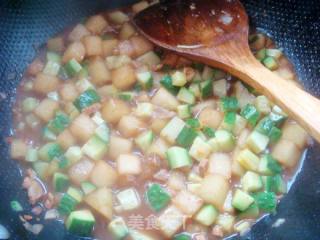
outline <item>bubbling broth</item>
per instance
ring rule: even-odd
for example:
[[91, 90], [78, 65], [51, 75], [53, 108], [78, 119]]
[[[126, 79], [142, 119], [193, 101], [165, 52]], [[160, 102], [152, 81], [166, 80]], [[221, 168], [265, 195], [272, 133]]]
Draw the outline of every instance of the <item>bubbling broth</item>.
[[[294, 174], [300, 158], [308, 143], [309, 135], [280, 108], [265, 97], [236, 78], [227, 73], [181, 57], [156, 47], [139, 34], [129, 21], [133, 15], [147, 7], [152, 3], [144, 1], [127, 8], [115, 10], [93, 16], [48, 41], [46, 46], [30, 65], [25, 73], [18, 91], [14, 110], [14, 135], [11, 140], [11, 156], [22, 162], [25, 176], [23, 185], [34, 208], [31, 214], [36, 215], [45, 210], [45, 220], [61, 218], [70, 232], [80, 236], [91, 236], [100, 239], [118, 239], [147, 240], [164, 239], [187, 240], [218, 239], [233, 234], [244, 234], [264, 214], [275, 212], [278, 202], [287, 191], [287, 184]], [[268, 68], [289, 81], [297, 80], [293, 68], [289, 61], [267, 36], [254, 32], [250, 35], [250, 46], [256, 57]]]

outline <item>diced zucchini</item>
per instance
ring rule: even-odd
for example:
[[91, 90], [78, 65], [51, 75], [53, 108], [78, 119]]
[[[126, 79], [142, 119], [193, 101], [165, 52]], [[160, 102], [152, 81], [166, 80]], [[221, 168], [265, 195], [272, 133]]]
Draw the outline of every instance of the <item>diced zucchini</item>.
[[183, 148], [175, 146], [170, 148], [169, 148], [166, 153], [168, 162], [171, 169], [173, 169], [185, 167], [190, 167], [192, 164], [192, 160], [187, 150]]
[[125, 92], [119, 92], [118, 95], [119, 99], [121, 99], [121, 100], [129, 102], [133, 100], [135, 96], [135, 93], [133, 92], [127, 91]]
[[31, 112], [38, 106], [39, 102], [40, 101], [35, 98], [31, 97], [28, 97], [24, 99], [22, 103], [22, 108], [23, 112]]
[[40, 160], [47, 161], [51, 161], [55, 158], [58, 158], [63, 154], [62, 149], [59, 144], [55, 143], [47, 143], [39, 149], [38, 154]]
[[82, 93], [73, 103], [76, 108], [80, 111], [81, 111], [86, 108], [90, 106], [95, 103], [100, 102], [101, 98], [100, 97], [94, 89], [88, 89]]
[[177, 108], [177, 112], [179, 117], [182, 119], [190, 118], [192, 116], [191, 109], [190, 105], [186, 104], [182, 105], [179, 105]]
[[248, 170], [257, 172], [259, 165], [259, 161], [260, 161], [257, 155], [254, 154], [254, 153], [247, 149], [243, 149], [238, 155], [236, 159], [241, 165], [243, 167]]
[[195, 102], [195, 97], [192, 92], [187, 89], [188, 88], [182, 87], [182, 89], [181, 87], [177, 96], [177, 99], [185, 103], [190, 104], [194, 104]]
[[136, 115], [143, 118], [148, 118], [152, 117], [154, 107], [153, 104], [145, 102], [141, 103], [138, 103], [135, 112]]
[[237, 209], [241, 211], [243, 211], [245, 210], [255, 201], [253, 197], [243, 191], [239, 189], [237, 189], [232, 199], [232, 206]]
[[85, 195], [86, 195], [96, 190], [97, 188], [96, 186], [89, 182], [82, 182], [81, 184], [81, 188]]
[[219, 151], [225, 152], [229, 152], [233, 150], [235, 146], [235, 141], [234, 137], [231, 132], [224, 130], [218, 130], [215, 132], [215, 136], [216, 142], [218, 145]]
[[70, 183], [69, 178], [68, 176], [62, 173], [56, 172], [53, 176], [53, 184], [55, 191], [60, 192], [64, 192], [68, 187]]
[[153, 141], [155, 136], [153, 132], [150, 130], [148, 131], [143, 133], [138, 136], [134, 141], [137, 146], [144, 152], [146, 152], [150, 147]]
[[166, 238], [170, 239], [182, 226], [185, 218], [183, 214], [179, 209], [172, 205], [167, 208], [167, 209], [163, 211], [161, 215], [158, 217], [156, 222], [159, 229], [166, 237]]
[[28, 148], [25, 159], [28, 162], [34, 162], [38, 160], [38, 150], [36, 148], [28, 147]]
[[44, 140], [49, 141], [55, 141], [57, 138], [56, 134], [55, 134], [51, 131], [47, 128], [49, 127], [44, 127], [42, 130], [42, 136]]
[[173, 240], [192, 240], [192, 238], [190, 234], [184, 233], [180, 233], [176, 235], [173, 237]]
[[151, 73], [152, 72], [140, 72], [142, 73], [138, 73], [137, 76], [138, 82], [142, 88], [142, 89], [146, 90], [150, 90], [153, 86], [153, 77]]
[[279, 65], [277, 61], [276, 62], [275, 58], [271, 57], [265, 57], [267, 58], [263, 59], [262, 64], [263, 62], [263, 65], [272, 71], [276, 70], [277, 68], [278, 70]]
[[108, 230], [111, 234], [114, 240], [119, 240], [123, 239], [129, 234], [129, 230], [125, 222], [122, 217], [118, 217], [114, 219], [108, 224]]
[[201, 128], [201, 124], [199, 120], [196, 118], [191, 118], [186, 120], [186, 124], [190, 127], [194, 129], [199, 129]]
[[212, 80], [207, 80], [205, 81], [200, 83], [200, 87], [201, 97], [204, 99], [211, 97], [213, 94], [213, 85]]
[[59, 72], [61, 65], [61, 56], [53, 52], [47, 52], [47, 62], [43, 70], [43, 73], [46, 74], [56, 76]]
[[64, 65], [64, 69], [69, 77], [73, 77], [77, 75], [82, 69], [82, 68], [81, 64], [76, 61], [75, 59], [72, 59]]
[[287, 186], [286, 182], [282, 179], [281, 175], [277, 174], [278, 175], [270, 176], [263, 176], [262, 178], [265, 189], [265, 191], [270, 192], [274, 192], [278, 194], [283, 194], [287, 192]]
[[196, 137], [189, 151], [190, 156], [191, 156], [197, 160], [200, 161], [208, 157], [211, 152], [211, 146], [200, 137], [198, 137], [200, 136]]
[[157, 54], [153, 51], [149, 51], [138, 58], [136, 60], [139, 62], [145, 63], [144, 64], [149, 66], [150, 68], [159, 64], [160, 64], [161, 60]]
[[259, 215], [259, 208], [258, 206], [255, 202], [251, 204], [246, 210], [239, 213], [238, 218], [243, 219], [254, 219], [258, 217]]
[[262, 134], [266, 135], [267, 137], [270, 134], [272, 127], [273, 129], [274, 123], [271, 119], [270, 117], [265, 117], [261, 119], [255, 128], [255, 130]]
[[184, 127], [185, 126], [185, 122], [179, 118], [177, 117], [173, 117], [162, 130], [160, 133], [161, 138], [162, 137], [170, 143], [173, 144], [180, 133]]
[[274, 212], [276, 208], [277, 202], [276, 196], [275, 193], [271, 192], [256, 192], [258, 193], [253, 193], [252, 195], [259, 208], [260, 209], [266, 212]]
[[147, 199], [151, 207], [154, 211], [158, 212], [164, 208], [169, 204], [171, 198], [170, 197], [169, 193], [162, 187], [158, 184], [154, 183], [148, 187], [148, 189], [146, 193]]
[[235, 220], [235, 217], [233, 215], [227, 214], [219, 214], [219, 215], [217, 219], [216, 224], [222, 227], [223, 231], [227, 233], [231, 232], [233, 228]]
[[236, 119], [236, 113], [234, 112], [226, 112], [224, 116], [224, 118], [223, 122], [222, 122], [220, 127], [223, 129], [230, 131], [233, 131], [234, 125], [235, 127]]
[[269, 138], [266, 136], [257, 131], [253, 131], [249, 136], [247, 139], [246, 143], [249, 148], [255, 153], [258, 154], [262, 152], [266, 149], [269, 142]]
[[134, 230], [135, 229], [131, 229], [129, 230], [130, 234], [131, 239], [130, 237], [130, 239], [135, 240], [156, 240], [155, 238], [142, 231]]
[[267, 97], [266, 97], [262, 95], [258, 96], [257, 96], [254, 103], [256, 108], [257, 108], [257, 110], [263, 114], [267, 115], [268, 114], [272, 111], [271, 110], [270, 102]]
[[122, 208], [122, 210], [126, 211], [130, 211], [139, 208], [141, 204], [141, 201], [138, 193], [135, 188], [128, 188], [117, 193], [116, 196], [117, 199]]
[[70, 124], [70, 120], [68, 116], [62, 112], [58, 112], [55, 114], [55, 118], [50, 121], [49, 120], [48, 126], [47, 126], [49, 130], [56, 134], [58, 134], [64, 131], [65, 128]]
[[105, 123], [100, 124], [98, 127], [97, 127], [95, 131], [95, 135], [99, 138], [104, 142], [107, 144], [109, 143], [110, 139], [110, 130], [107, 124]]
[[261, 60], [265, 59], [266, 55], [266, 49], [264, 48], [260, 49], [255, 55], [255, 56], [259, 61], [263, 61]]
[[68, 194], [79, 203], [82, 202], [83, 196], [83, 194], [80, 189], [75, 188], [73, 187], [69, 187], [67, 191], [67, 195]]
[[213, 205], [207, 204], [201, 208], [195, 216], [194, 219], [198, 222], [206, 226], [209, 226], [213, 224], [217, 218], [219, 213], [218, 212], [216, 208]]
[[252, 127], [255, 126], [260, 117], [260, 113], [259, 112], [254, 105], [251, 104], [247, 104], [241, 111], [240, 115], [245, 118]]
[[91, 236], [92, 231], [95, 224], [95, 219], [92, 213], [88, 210], [80, 210], [76, 211], [73, 211], [69, 216], [66, 222], [66, 226], [67, 230], [74, 234], [86, 237]]
[[287, 117], [277, 113], [273, 112], [271, 112], [269, 116], [272, 121], [273, 121], [276, 126], [280, 126], [287, 118]]
[[227, 94], [228, 87], [226, 79], [223, 79], [213, 82], [213, 92], [215, 96], [217, 96], [221, 98], [226, 96]]
[[172, 78], [172, 85], [174, 86], [183, 87], [187, 82], [186, 76], [184, 72], [178, 71], [177, 71], [171, 76]]
[[234, 134], [234, 135], [238, 136], [246, 126], [247, 124], [247, 120], [245, 119], [241, 116], [237, 114], [236, 113], [236, 118], [234, 126], [232, 130], [232, 131]]
[[65, 157], [69, 160], [71, 165], [79, 161], [82, 157], [82, 152], [80, 147], [76, 146], [71, 146], [73, 147], [69, 147], [65, 154]]
[[189, 148], [192, 144], [193, 143], [195, 138], [199, 135], [197, 133], [194, 129], [187, 127], [189, 126], [185, 126], [179, 134], [176, 140], [177, 144], [185, 148]]
[[247, 171], [245, 175], [241, 178], [241, 182], [243, 190], [247, 192], [252, 192], [260, 190], [262, 187], [262, 182], [261, 177], [257, 174], [253, 172], [249, 171]]
[[267, 49], [266, 51], [266, 55], [270, 57], [272, 57], [276, 59], [279, 59], [282, 55], [283, 54], [281, 50], [279, 49]]
[[160, 84], [172, 94], [175, 95], [177, 95], [179, 91], [179, 87], [173, 85], [172, 82], [172, 78], [168, 75], [164, 76], [160, 81]]
[[206, 65], [205, 65], [202, 72], [202, 79], [205, 80], [212, 80], [214, 76], [214, 69]]
[[278, 174], [282, 172], [282, 168], [280, 164], [269, 154], [265, 154], [261, 159], [259, 164], [259, 168], [258, 170], [261, 174], [266, 175], [271, 175]]
[[189, 86], [189, 90], [196, 98], [200, 98], [201, 94], [200, 85], [200, 83], [196, 82], [194, 83], [193, 83]]
[[66, 193], [65, 193], [60, 200], [58, 207], [58, 209], [61, 214], [68, 215], [73, 211], [79, 202], [68, 194]]
[[203, 129], [204, 130], [202, 130], [206, 137], [211, 138], [215, 137], [215, 131], [214, 129], [210, 127], [204, 126]]
[[108, 145], [98, 137], [97, 136], [93, 136], [87, 141], [89, 142], [85, 143], [81, 150], [82, 152], [91, 158], [95, 160], [100, 160], [106, 154], [108, 149]]
[[225, 97], [221, 98], [221, 109], [225, 112], [233, 111], [237, 111], [239, 107], [239, 105], [238, 101], [236, 97]]
[[34, 162], [32, 166], [33, 166], [33, 168], [37, 174], [40, 178], [41, 179], [43, 180], [46, 176], [46, 172], [48, 167], [49, 167], [49, 163], [45, 162], [37, 161], [35, 162]]
[[281, 138], [282, 134], [282, 130], [276, 127], [272, 127], [271, 131], [270, 131], [268, 136], [270, 140], [271, 143], [275, 143], [276, 142]]
[[84, 92], [87, 90], [92, 89], [94, 89], [94, 87], [90, 81], [88, 79], [84, 78], [83, 79], [79, 79], [76, 83], [76, 87], [80, 90], [79, 91], [83, 93]]

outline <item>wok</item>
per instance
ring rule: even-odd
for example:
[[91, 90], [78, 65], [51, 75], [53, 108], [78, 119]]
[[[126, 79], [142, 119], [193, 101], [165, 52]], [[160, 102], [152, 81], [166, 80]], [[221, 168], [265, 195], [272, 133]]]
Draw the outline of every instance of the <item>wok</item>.
[[[37, 54], [37, 49], [56, 33], [90, 15], [111, 8], [123, 6], [135, 2], [134, 0], [57, 0], [53, 1], [45, 0], [0, 0], [0, 7], [0, 136], [0, 221], [10, 232], [12, 240], [37, 239], [55, 240], [68, 239], [82, 239], [66, 232], [62, 223], [58, 221], [40, 221], [45, 226], [42, 232], [36, 237], [24, 229], [17, 213], [13, 212], [10, 207], [10, 201], [14, 199], [19, 201], [25, 209], [29, 209], [26, 192], [21, 188], [22, 176], [18, 163], [10, 159], [7, 139], [12, 133], [12, 115], [11, 110], [16, 93], [16, 88], [26, 67]], [[320, 97], [320, 14], [320, 2], [316, 0], [242, 0], [251, 19], [251, 24], [272, 37], [294, 64], [303, 86], [315, 96]], [[306, 151], [304, 161], [289, 192], [281, 201], [277, 208], [277, 213], [263, 218], [256, 224], [248, 234], [242, 237], [233, 237], [229, 239], [247, 239], [298, 240], [302, 239], [315, 240], [320, 239], [320, 148], [319, 144], [315, 144]], [[280, 218], [286, 219], [281, 226], [274, 228], [273, 224]]]

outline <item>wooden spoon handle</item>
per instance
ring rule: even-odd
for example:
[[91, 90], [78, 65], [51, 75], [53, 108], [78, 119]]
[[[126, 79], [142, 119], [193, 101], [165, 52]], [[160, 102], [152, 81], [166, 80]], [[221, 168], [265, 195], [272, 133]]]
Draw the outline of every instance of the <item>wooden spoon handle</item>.
[[252, 56], [248, 56], [248, 61], [241, 61], [241, 63], [235, 59], [233, 71], [235, 75], [249, 84], [278, 105], [300, 124], [320, 143], [320, 100], [314, 97], [300, 88], [292, 82], [281, 78], [267, 69], [258, 61]]

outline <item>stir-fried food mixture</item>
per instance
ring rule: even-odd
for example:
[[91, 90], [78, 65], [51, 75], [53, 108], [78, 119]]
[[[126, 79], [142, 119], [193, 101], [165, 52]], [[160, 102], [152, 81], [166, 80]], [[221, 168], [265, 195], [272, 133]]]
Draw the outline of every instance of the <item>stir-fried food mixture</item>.
[[[62, 219], [70, 233], [81, 236], [93, 236], [99, 239], [116, 239], [148, 240], [163, 239], [188, 240], [216, 239], [235, 233], [245, 234], [262, 214], [275, 213], [280, 197], [287, 193], [287, 183], [292, 178], [309, 138], [306, 132], [279, 107], [262, 95], [228, 73], [189, 60], [157, 48], [136, 32], [130, 21], [131, 16], [149, 6], [149, 2], [143, 1], [128, 8], [92, 16], [65, 32], [49, 40], [46, 47], [30, 65], [18, 90], [16, 105], [14, 109], [15, 123], [14, 135], [11, 140], [11, 156], [25, 165], [23, 186], [27, 191], [35, 215], [45, 211], [45, 219]], [[283, 55], [281, 49], [277, 49], [269, 38], [262, 34], [255, 33], [250, 36], [250, 45], [255, 56], [268, 68], [289, 81], [296, 78], [291, 65]], [[28, 226], [35, 234], [42, 230], [38, 225], [36, 229]], [[16, 209], [21, 207], [16, 200], [11, 205]]]

